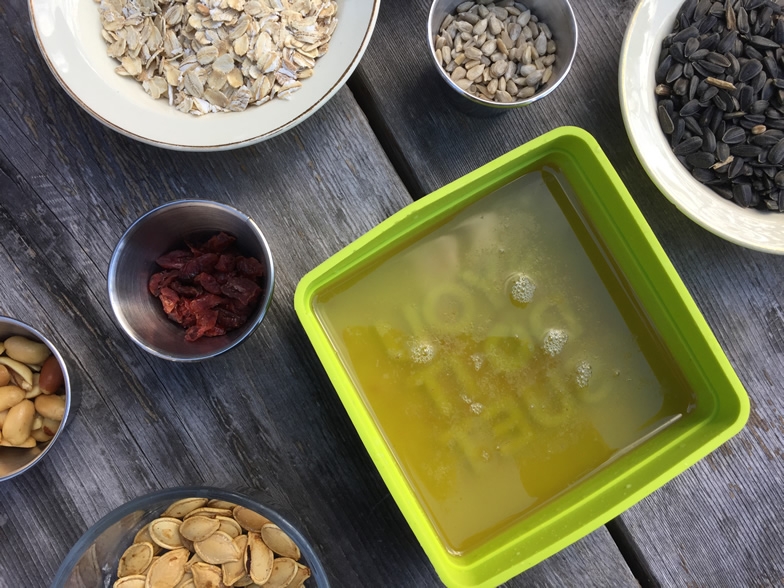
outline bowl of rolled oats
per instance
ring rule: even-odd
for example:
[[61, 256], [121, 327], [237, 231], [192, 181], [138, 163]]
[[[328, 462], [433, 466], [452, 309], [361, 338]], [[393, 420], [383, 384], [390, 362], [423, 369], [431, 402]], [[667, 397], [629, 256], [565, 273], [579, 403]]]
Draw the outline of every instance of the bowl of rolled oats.
[[330, 99], [348, 79], [364, 53], [375, 25], [381, 0], [151, 0], [28, 0], [33, 29], [41, 52], [58, 82], [79, 105], [101, 122], [124, 135], [158, 147], [191, 151], [224, 150], [246, 146], [275, 136], [302, 122]]
[[287, 586], [291, 588], [329, 588], [329, 579], [317, 553], [306, 538], [289, 520], [260, 501], [260, 493], [254, 489], [245, 489], [241, 492], [207, 487], [178, 487], [157, 491], [134, 499], [116, 508], [90, 527], [65, 557], [52, 582], [51, 587], [110, 586], [118, 588], [142, 588], [146, 586]]
[[501, 110], [525, 106], [550, 94], [566, 77], [571, 67], [576, 51], [578, 36], [576, 19], [568, 0], [527, 0], [523, 2], [512, 0], [433, 0], [428, 23], [428, 44], [438, 72], [452, 92], [467, 100], [464, 105], [479, 105], [479, 112], [485, 107]]

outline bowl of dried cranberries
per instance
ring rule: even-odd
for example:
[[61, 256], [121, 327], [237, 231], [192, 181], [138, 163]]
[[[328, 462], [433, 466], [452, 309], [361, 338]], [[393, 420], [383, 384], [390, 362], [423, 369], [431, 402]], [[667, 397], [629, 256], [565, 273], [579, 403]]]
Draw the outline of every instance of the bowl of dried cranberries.
[[222, 203], [202, 200], [181, 200], [162, 205], [144, 214], [127, 229], [115, 248], [109, 265], [108, 280], [109, 299], [117, 321], [130, 338], [141, 347], [156, 356], [173, 361], [200, 361], [228, 351], [246, 339], [262, 321], [271, 301], [274, 283], [274, 266], [268, 243], [256, 223], [244, 213]]

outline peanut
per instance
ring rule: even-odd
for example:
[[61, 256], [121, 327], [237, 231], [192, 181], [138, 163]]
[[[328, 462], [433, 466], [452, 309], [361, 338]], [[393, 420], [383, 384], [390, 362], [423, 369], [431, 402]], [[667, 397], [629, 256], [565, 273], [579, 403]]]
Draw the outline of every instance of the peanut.
[[41, 370], [38, 384], [41, 391], [45, 394], [51, 394], [55, 392], [64, 385], [64, 378], [62, 370], [56, 357], [52, 354], [43, 364]]
[[3, 442], [7, 442], [14, 446], [18, 446], [24, 443], [31, 437], [32, 427], [36, 409], [32, 401], [28, 400], [23, 400], [10, 409], [2, 428]]
[[5, 365], [0, 365], [0, 386], [4, 386], [8, 385], [11, 379], [11, 373]]
[[35, 402], [34, 407], [42, 417], [57, 421], [61, 421], [63, 418], [65, 410], [65, 396], [49, 395], [42, 395], [35, 398]]
[[44, 418], [42, 428], [43, 432], [47, 435], [52, 436], [56, 433], [60, 425], [60, 421], [57, 421], [52, 419]]
[[12, 378], [16, 375], [20, 376], [31, 388], [32, 386], [32, 370], [27, 365], [12, 359], [10, 357], [0, 356], [0, 364], [5, 365], [16, 374], [12, 374]]
[[34, 429], [31, 434], [32, 438], [33, 438], [38, 442], [45, 442], [50, 441], [53, 437], [53, 435], [47, 433], [42, 427], [38, 429]]
[[3, 411], [16, 405], [24, 399], [25, 393], [22, 389], [16, 386], [9, 385], [7, 386], [0, 387], [0, 411]]
[[25, 440], [20, 443], [13, 444], [4, 439], [0, 441], [0, 446], [4, 446], [22, 448], [31, 448], [35, 447], [37, 443], [34, 437], [30, 436]]
[[25, 364], [42, 364], [51, 353], [50, 349], [45, 344], [34, 341], [22, 336], [9, 336], [5, 341], [5, 349], [6, 353], [10, 358]]

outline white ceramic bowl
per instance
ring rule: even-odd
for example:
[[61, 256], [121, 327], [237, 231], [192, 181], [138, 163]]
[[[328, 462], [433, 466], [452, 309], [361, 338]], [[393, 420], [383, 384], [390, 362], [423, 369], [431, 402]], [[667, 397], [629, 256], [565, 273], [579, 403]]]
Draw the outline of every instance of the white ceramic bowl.
[[662, 41], [672, 30], [676, 16], [684, 0], [641, 0], [632, 16], [626, 32], [621, 54], [619, 73], [619, 85], [621, 109], [628, 134], [639, 159], [648, 174], [664, 195], [684, 214], [709, 231], [733, 243], [759, 251], [784, 255], [784, 214], [753, 209], [745, 209], [723, 198], [698, 182], [673, 154], [658, 121], [654, 74], [658, 64]]
[[33, 30], [44, 57], [59, 83], [77, 103], [98, 120], [113, 129], [130, 137], [152, 145], [178, 150], [197, 151], [225, 150], [245, 146], [273, 137], [299, 124], [324, 104], [341, 88], [358, 64], [369, 42], [379, 10], [380, 0], [340, 0], [337, 27], [331, 40], [328, 52], [318, 60], [312, 77], [303, 81], [303, 86], [287, 100], [274, 100], [259, 107], [251, 107], [241, 113], [215, 113], [199, 117], [178, 112], [163, 99], [153, 100], [135, 80], [117, 75], [114, 71], [119, 63], [106, 55], [106, 45], [102, 37], [97, 3], [93, 0], [28, 0]]

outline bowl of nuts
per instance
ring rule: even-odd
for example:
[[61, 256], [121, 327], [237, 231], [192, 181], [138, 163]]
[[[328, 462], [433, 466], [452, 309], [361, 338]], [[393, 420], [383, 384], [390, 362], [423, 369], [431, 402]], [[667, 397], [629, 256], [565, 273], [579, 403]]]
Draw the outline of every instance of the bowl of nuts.
[[324, 568], [316, 552], [301, 532], [285, 518], [253, 497], [253, 489], [243, 493], [207, 487], [182, 487], [162, 490], [134, 499], [106, 515], [87, 530], [65, 557], [52, 582], [52, 588], [91, 586], [113, 586], [117, 588], [143, 588], [147, 586], [247, 586], [328, 588], [329, 584]]
[[626, 30], [619, 70], [620, 103], [627, 132], [641, 164], [657, 187], [681, 212], [707, 230], [735, 244], [763, 252], [784, 254], [784, 189], [784, 70], [779, 71], [784, 39], [784, 20], [780, 4], [750, 0], [728, 3], [703, 0], [641, 0]]
[[245, 146], [276, 136], [305, 120], [338, 92], [356, 67], [370, 40], [381, 0], [307, 0], [292, 2], [257, 0], [198, 0], [188, 3], [151, 0], [28, 0], [33, 31], [47, 65], [66, 92], [95, 119], [127, 136], [155, 146], [179, 150], [200, 151], [224, 150]]
[[433, 0], [428, 21], [428, 44], [438, 72], [451, 90], [471, 103], [500, 110], [525, 106], [550, 94], [567, 76], [575, 56], [578, 39], [577, 22], [568, 0], [531, 0], [524, 3], [505, 0], [494, 2], [467, 0]]
[[54, 444], [64, 428], [70, 411], [71, 395], [69, 376], [63, 357], [46, 337], [31, 326], [9, 317], [0, 317], [0, 481], [6, 480], [25, 472], [39, 462]]
[[162, 205], [144, 214], [129, 227], [116, 245], [108, 270], [108, 290], [111, 305], [118, 323], [132, 340], [149, 353], [173, 361], [197, 361], [214, 357], [239, 345], [261, 324], [272, 299], [274, 280], [274, 265], [269, 245], [257, 224], [245, 214], [225, 204], [201, 200], [179, 200]]

